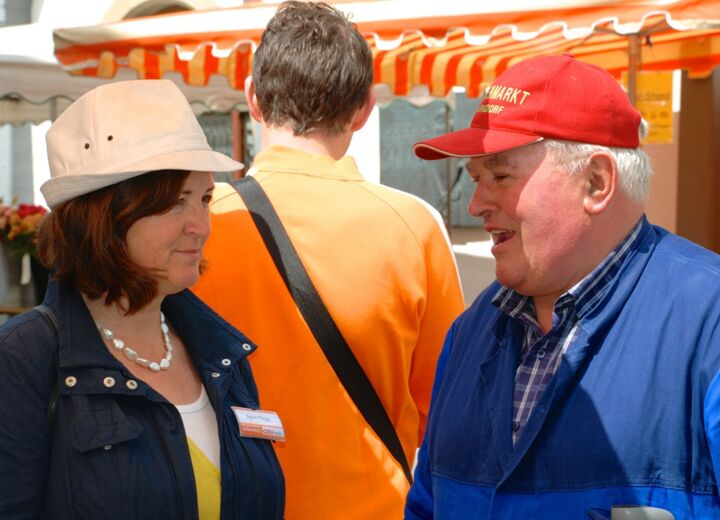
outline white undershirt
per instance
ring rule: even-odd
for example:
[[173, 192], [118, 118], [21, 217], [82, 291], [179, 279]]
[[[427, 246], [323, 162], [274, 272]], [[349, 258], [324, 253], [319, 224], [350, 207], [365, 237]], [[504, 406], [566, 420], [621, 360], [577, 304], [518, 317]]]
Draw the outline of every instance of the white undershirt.
[[201, 385], [201, 393], [197, 401], [184, 405], [175, 405], [181, 415], [183, 422], [186, 434], [219, 470], [220, 466], [220, 449], [216, 415], [203, 385]]

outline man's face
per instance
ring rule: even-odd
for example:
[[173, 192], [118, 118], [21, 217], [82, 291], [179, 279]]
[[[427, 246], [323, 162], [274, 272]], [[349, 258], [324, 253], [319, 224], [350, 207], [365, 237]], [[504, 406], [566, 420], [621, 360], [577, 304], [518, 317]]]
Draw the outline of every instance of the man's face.
[[471, 158], [467, 168], [477, 186], [468, 208], [471, 215], [484, 218], [485, 228], [491, 235], [494, 243], [492, 252], [496, 260], [496, 275], [499, 282], [526, 296], [556, 298], [582, 279], [588, 272], [587, 260], [592, 251], [589, 235], [590, 219], [583, 206], [587, 185], [585, 172], [572, 176], [559, 167], [540, 142], [502, 153]]

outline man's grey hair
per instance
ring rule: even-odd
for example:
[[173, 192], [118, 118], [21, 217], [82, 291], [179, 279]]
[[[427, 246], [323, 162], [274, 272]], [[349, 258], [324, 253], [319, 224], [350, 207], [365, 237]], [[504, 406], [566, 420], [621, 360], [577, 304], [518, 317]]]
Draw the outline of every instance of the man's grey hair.
[[[650, 159], [641, 149], [611, 147], [560, 140], [547, 139], [542, 141], [546, 150], [552, 154], [553, 159], [571, 174], [576, 174], [582, 170], [593, 153], [602, 152], [609, 153], [615, 161], [619, 177], [621, 189], [632, 199], [636, 201], [645, 201], [648, 195], [650, 181], [653, 171]], [[641, 138], [646, 136], [649, 124], [643, 119], [639, 130]]]

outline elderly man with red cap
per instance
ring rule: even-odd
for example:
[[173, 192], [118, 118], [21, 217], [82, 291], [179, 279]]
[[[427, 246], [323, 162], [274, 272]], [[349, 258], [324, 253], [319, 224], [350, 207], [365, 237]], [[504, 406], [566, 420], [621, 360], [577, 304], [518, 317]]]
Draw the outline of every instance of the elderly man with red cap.
[[643, 213], [652, 169], [639, 144], [641, 118], [615, 80], [602, 70], [564, 55], [529, 59], [510, 68], [487, 90], [470, 127], [416, 144], [414, 153], [427, 160], [451, 157], [469, 157], [467, 170], [477, 186], [468, 209], [492, 236], [497, 278], [450, 327], [438, 365], [428, 425], [406, 510], [407, 519], [536, 518], [569, 519], [619, 517], [621, 503], [645, 507], [659, 518], [719, 518], [720, 422], [720, 256], [650, 224]]

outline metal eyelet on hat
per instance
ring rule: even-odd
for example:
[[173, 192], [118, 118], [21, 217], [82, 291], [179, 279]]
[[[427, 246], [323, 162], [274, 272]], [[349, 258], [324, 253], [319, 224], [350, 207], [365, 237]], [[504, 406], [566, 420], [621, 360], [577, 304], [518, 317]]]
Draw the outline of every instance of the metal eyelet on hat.
[[211, 375], [211, 377], [215, 378], [219, 378], [221, 374], [218, 372], [212, 372]]
[[251, 345], [247, 343], [243, 343], [242, 347], [245, 351], [249, 351], [252, 350], [252, 346]]
[[136, 381], [131, 379], [126, 382], [127, 389], [133, 390], [137, 389], [138, 385]]
[[104, 387], [111, 388], [115, 385], [116, 382], [114, 378], [112, 377], [105, 377], [103, 380]]
[[227, 358], [223, 358], [221, 362], [223, 366], [227, 366], [231, 365], [231, 360]]
[[65, 383], [67, 387], [74, 387], [77, 383], [77, 378], [74, 376], [69, 376], [65, 379]]

